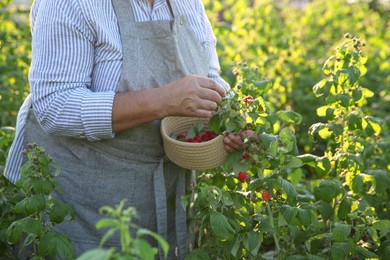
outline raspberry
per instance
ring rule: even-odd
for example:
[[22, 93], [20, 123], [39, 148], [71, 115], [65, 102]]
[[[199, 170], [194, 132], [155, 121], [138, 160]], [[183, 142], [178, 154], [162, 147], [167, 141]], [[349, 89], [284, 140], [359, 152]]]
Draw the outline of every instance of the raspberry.
[[247, 174], [244, 172], [239, 172], [238, 177], [238, 178], [240, 181], [241, 182], [245, 182], [246, 178], [247, 178]]
[[247, 152], [243, 153], [242, 158], [246, 160], [247, 159], [249, 158], [249, 153], [245, 153]]
[[262, 191], [262, 196], [263, 200], [267, 202], [270, 198], [270, 194], [266, 191], [264, 191], [263, 193]]

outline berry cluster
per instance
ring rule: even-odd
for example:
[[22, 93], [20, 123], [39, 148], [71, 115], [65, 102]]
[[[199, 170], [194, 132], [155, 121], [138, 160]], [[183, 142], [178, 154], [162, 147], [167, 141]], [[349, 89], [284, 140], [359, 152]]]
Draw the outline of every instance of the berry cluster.
[[183, 133], [176, 136], [176, 140], [192, 143], [199, 143], [209, 141], [213, 139], [217, 136], [214, 132], [210, 131], [205, 131], [207, 132], [197, 135], [196, 135], [193, 137], [187, 137], [186, 134]]

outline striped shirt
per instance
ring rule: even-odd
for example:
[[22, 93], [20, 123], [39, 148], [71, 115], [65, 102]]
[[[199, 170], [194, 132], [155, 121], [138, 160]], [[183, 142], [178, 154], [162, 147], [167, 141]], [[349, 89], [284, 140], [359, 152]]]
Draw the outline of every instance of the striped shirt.
[[[31, 9], [32, 49], [32, 61], [30, 69], [29, 79], [31, 94], [20, 109], [17, 122], [15, 139], [9, 153], [4, 173], [7, 178], [14, 183], [20, 177], [19, 170], [23, 160], [21, 152], [24, 148], [24, 131], [27, 112], [31, 104], [38, 120], [44, 131], [51, 134], [79, 138], [85, 138], [92, 141], [113, 138], [112, 125], [112, 109], [115, 92], [120, 79], [122, 59], [121, 40], [116, 16], [110, 0], [69, 0], [65, 1], [35, 0]], [[218, 74], [220, 68], [216, 51], [216, 40], [201, 0], [170, 0], [180, 14], [187, 17], [189, 26], [194, 32], [198, 40], [205, 46], [209, 54], [210, 62], [208, 77], [213, 79], [227, 89], [228, 85]], [[168, 20], [173, 18], [165, 0], [155, 0], [153, 8], [147, 0], [131, 0], [135, 21], [140, 22], [154, 20]]]

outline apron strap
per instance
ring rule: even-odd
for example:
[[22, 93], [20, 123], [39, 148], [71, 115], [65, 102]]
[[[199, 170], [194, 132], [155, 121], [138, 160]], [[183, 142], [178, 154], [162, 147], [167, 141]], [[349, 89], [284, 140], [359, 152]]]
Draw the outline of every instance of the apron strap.
[[170, 10], [172, 17], [175, 18], [178, 16], [179, 16], [179, 14], [177, 10], [176, 6], [174, 2], [174, 0], [166, 0], [166, 2]]
[[[182, 199], [185, 195], [186, 179], [186, 174], [183, 172], [179, 172], [177, 181], [176, 186], [175, 205], [176, 203], [175, 218], [176, 234], [176, 238], [177, 252], [175, 249], [178, 259], [183, 259], [187, 256], [189, 252], [187, 234], [187, 221], [186, 210], [182, 203]], [[167, 198], [165, 182], [164, 171], [164, 161], [165, 157], [160, 159], [159, 164], [154, 173], [154, 186], [155, 206], [157, 218], [157, 231], [159, 235], [168, 241], [168, 226], [167, 203]], [[164, 259], [164, 255], [162, 249], [159, 244], [159, 255], [160, 259]], [[174, 244], [169, 246], [175, 246]]]
[[[168, 242], [168, 226], [167, 203], [167, 197], [166, 193], [164, 173], [163, 169], [164, 163], [164, 157], [160, 159], [159, 164], [155, 170], [154, 175], [154, 186], [155, 206], [157, 218], [157, 233]], [[160, 259], [164, 259], [164, 254], [162, 249], [159, 243], [159, 255]]]
[[178, 252], [179, 259], [184, 259], [188, 254], [187, 227], [186, 218], [187, 220], [186, 214], [186, 210], [182, 203], [182, 199], [185, 195], [185, 178], [186, 176], [184, 172], [180, 172], [178, 178], [176, 189], [176, 210], [175, 214], [176, 228], [176, 237]]
[[[118, 18], [119, 19], [119, 17], [128, 17], [128, 21], [130, 21], [135, 22], [135, 18], [134, 11], [130, 2], [134, 0], [129, 0], [125, 1], [121, 0], [112, 0], [112, 4], [114, 8], [116, 15]], [[119, 24], [120, 23], [124, 21], [118, 20]]]

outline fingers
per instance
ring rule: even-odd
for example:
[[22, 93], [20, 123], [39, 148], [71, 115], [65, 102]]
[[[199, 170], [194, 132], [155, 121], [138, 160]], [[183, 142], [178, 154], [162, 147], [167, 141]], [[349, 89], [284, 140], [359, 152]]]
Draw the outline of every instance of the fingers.
[[229, 152], [233, 152], [237, 150], [242, 150], [243, 148], [243, 142], [240, 136], [232, 133], [229, 133], [224, 137], [223, 142], [224, 142], [225, 150]]
[[197, 77], [197, 80], [200, 86], [214, 91], [218, 93], [220, 97], [224, 97], [226, 96], [226, 92], [224, 88], [215, 81], [211, 79], [203, 77]]

